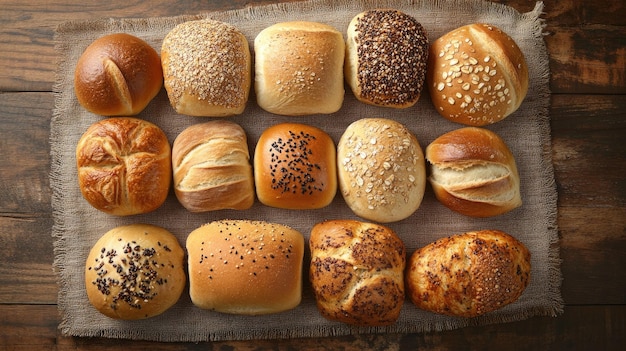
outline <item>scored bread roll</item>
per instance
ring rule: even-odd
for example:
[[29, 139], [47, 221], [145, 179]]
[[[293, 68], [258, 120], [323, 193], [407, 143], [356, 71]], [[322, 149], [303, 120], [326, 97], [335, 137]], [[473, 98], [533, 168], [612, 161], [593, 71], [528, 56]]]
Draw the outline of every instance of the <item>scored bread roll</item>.
[[128, 117], [116, 117], [104, 119], [91, 125], [81, 137], [76, 147], [76, 161], [78, 172], [78, 182], [83, 197], [94, 207], [109, 214], [123, 216], [146, 213], [155, 210], [163, 204], [167, 197], [171, 181], [171, 148], [165, 133], [156, 125], [145, 120]]
[[337, 146], [338, 177], [340, 191], [346, 203], [356, 215], [369, 220], [385, 223], [397, 221], [407, 218], [418, 209], [422, 201], [426, 184], [425, 162], [422, 150], [414, 134], [402, 124], [392, 120], [380, 118], [365, 118], [354, 122], [346, 129]]
[[287, 226], [260, 221], [236, 220], [219, 220], [199, 227], [189, 234], [186, 244], [188, 255], [188, 268], [190, 284], [190, 294], [193, 304], [200, 308], [213, 310], [224, 313], [254, 315], [277, 313], [295, 308], [301, 302], [302, 288], [302, 274], [304, 251], [304, 239], [301, 233]]
[[278, 23], [266, 28], [259, 33], [254, 41], [255, 57], [255, 89], [258, 105], [266, 111], [281, 115], [294, 115], [327, 114], [334, 113], [341, 108], [344, 97], [343, 69], [345, 46], [341, 33], [329, 25], [313, 22], [295, 21]]
[[260, 202], [268, 206], [287, 209], [316, 209], [324, 207], [330, 204], [336, 195], [337, 187], [336, 149], [333, 141], [327, 133], [316, 127], [298, 123], [281, 123], [268, 128], [262, 133], [257, 143], [254, 158], [254, 171], [256, 194]]
[[313, 227], [310, 237], [311, 260], [309, 278], [313, 288], [318, 309], [325, 318], [359, 326], [379, 326], [393, 324], [399, 316], [404, 300], [404, 271], [406, 260], [405, 246], [393, 230], [381, 225], [350, 220], [333, 220], [319, 223]]
[[463, 26], [440, 37], [431, 44], [427, 74], [427, 81], [432, 101], [437, 111], [444, 117], [454, 122], [472, 126], [482, 126], [495, 123], [505, 118], [518, 109], [526, 95], [529, 83], [528, 68], [523, 54], [514, 40], [504, 32], [495, 26], [480, 23]]
[[164, 78], [164, 83], [171, 105], [177, 113], [194, 116], [220, 117], [240, 114], [244, 111], [250, 91], [252, 70], [250, 49], [246, 37], [236, 28], [230, 24], [208, 19], [184, 22], [174, 27], [164, 38], [161, 49], [161, 56]]
[[146, 224], [132, 224], [114, 228], [103, 235], [91, 248], [85, 264], [85, 283], [87, 295], [91, 304], [100, 312], [109, 317], [117, 319], [130, 320], [150, 318], [165, 312], [178, 301], [186, 284], [186, 276], [184, 268], [184, 251], [173, 234], [163, 228]]
[[139, 114], [159, 92], [163, 84], [163, 75], [159, 55], [148, 43], [137, 37], [124, 33], [117, 33], [104, 36], [96, 40], [87, 47], [77, 62], [74, 75], [74, 88], [77, 99], [84, 108], [93, 113], [105, 116], [130, 116]]
[[241, 210], [250, 208], [254, 201], [254, 183], [246, 134], [242, 127], [233, 122], [222, 120], [208, 122], [192, 125], [179, 134], [175, 140], [172, 149], [172, 160], [174, 187], [175, 193], [180, 203], [191, 212], [200, 212], [224, 209], [234, 209]]
[[495, 133], [487, 129], [475, 127], [465, 127], [443, 134], [426, 147], [426, 158], [430, 164], [431, 173], [428, 179], [438, 200], [447, 207], [466, 216], [477, 217], [487, 217], [496, 216], [510, 211], [522, 205], [520, 189], [520, 180], [514, 156], [503, 140]]
[[425, 79], [429, 42], [425, 31], [421, 24], [413, 17], [397, 10], [389, 9], [376, 9], [366, 11], [359, 14], [352, 19], [347, 30], [345, 73], [346, 80], [358, 100], [374, 105], [396, 108], [404, 108], [411, 107], [419, 100]]
[[529, 284], [531, 268], [529, 251], [521, 242], [508, 234], [497, 230], [482, 230], [464, 233], [440, 239], [419, 249], [410, 257], [406, 272], [407, 293], [414, 304], [422, 309], [441, 314], [464, 317], [475, 317], [498, 309], [517, 300]]

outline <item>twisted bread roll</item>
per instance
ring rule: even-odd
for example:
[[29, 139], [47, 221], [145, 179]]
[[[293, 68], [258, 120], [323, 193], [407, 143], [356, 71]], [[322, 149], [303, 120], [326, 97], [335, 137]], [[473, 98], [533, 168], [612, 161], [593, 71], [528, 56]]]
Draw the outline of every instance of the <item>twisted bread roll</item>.
[[221, 120], [192, 125], [182, 132], [175, 139], [172, 150], [172, 161], [175, 193], [180, 203], [191, 212], [199, 212], [226, 209], [234, 209], [243, 210], [251, 207], [254, 201], [254, 183], [246, 135], [244, 131], [237, 123]]
[[399, 316], [404, 300], [404, 272], [406, 257], [405, 246], [399, 237], [390, 229], [380, 225], [349, 220], [335, 220], [319, 223], [313, 227], [310, 237], [311, 258], [309, 279], [312, 285], [319, 310], [324, 317], [350, 324], [364, 326], [377, 326], [393, 324]]

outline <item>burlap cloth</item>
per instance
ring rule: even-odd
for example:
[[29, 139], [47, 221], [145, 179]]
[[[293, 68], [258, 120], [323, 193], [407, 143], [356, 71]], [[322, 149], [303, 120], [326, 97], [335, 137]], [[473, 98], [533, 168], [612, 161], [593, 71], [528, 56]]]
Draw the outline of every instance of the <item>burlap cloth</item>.
[[[197, 16], [139, 19], [111, 19], [66, 23], [57, 28], [56, 42], [60, 59], [57, 78], [55, 108], [51, 123], [51, 140], [53, 207], [54, 266], [59, 278], [58, 306], [61, 314], [60, 328], [65, 335], [177, 341], [311, 337], [360, 333], [402, 333], [452, 329], [466, 326], [515, 321], [538, 315], [556, 316], [562, 312], [561, 279], [556, 220], [556, 194], [551, 157], [549, 115], [548, 58], [543, 38], [542, 3], [538, 3], [532, 12], [522, 14], [507, 6], [474, 0], [426, 1], [316, 1], [246, 8], [241, 10], [201, 14]], [[105, 33], [128, 32], [144, 39], [160, 52], [161, 40], [176, 24], [196, 18], [209, 17], [234, 24], [246, 35], [251, 46], [257, 33], [273, 23], [291, 20], [319, 21], [332, 25], [344, 34], [352, 17], [363, 10], [378, 7], [396, 8], [414, 16], [423, 24], [432, 41], [447, 31], [471, 22], [485, 22], [498, 26], [514, 38], [526, 56], [530, 73], [529, 93], [520, 109], [505, 120], [488, 128], [499, 134], [509, 145], [516, 158], [521, 178], [522, 207], [502, 216], [486, 219], [473, 219], [454, 213], [438, 203], [428, 185], [423, 203], [416, 213], [404, 221], [388, 224], [404, 240], [409, 256], [417, 248], [446, 235], [480, 229], [501, 229], [519, 238], [532, 252], [532, 281], [518, 301], [498, 311], [473, 319], [446, 317], [419, 310], [407, 298], [398, 322], [389, 327], [359, 328], [325, 320], [317, 311], [309, 284], [305, 278], [302, 304], [291, 311], [267, 316], [244, 316], [228, 315], [199, 309], [193, 306], [186, 290], [178, 303], [163, 315], [140, 321], [117, 321], [99, 314], [89, 303], [85, 292], [83, 267], [90, 248], [102, 234], [115, 226], [139, 222], [159, 225], [173, 232], [183, 246], [188, 233], [202, 224], [217, 219], [259, 219], [290, 225], [308, 237], [313, 224], [326, 219], [357, 218], [348, 208], [339, 194], [330, 206], [321, 210], [293, 211], [270, 208], [256, 202], [252, 209], [244, 211], [220, 211], [198, 214], [188, 213], [171, 193], [166, 203], [154, 213], [122, 218], [104, 214], [91, 207], [82, 197], [78, 187], [74, 153], [77, 141], [89, 125], [103, 118], [85, 111], [78, 103], [73, 91], [73, 71], [77, 60], [87, 45]], [[248, 134], [251, 153], [262, 130], [278, 122], [294, 121], [316, 125], [327, 131], [336, 143], [349, 123], [364, 117], [386, 117], [402, 122], [414, 131], [423, 149], [440, 134], [463, 126], [446, 121], [436, 113], [425, 90], [417, 105], [407, 110], [396, 110], [373, 107], [357, 102], [347, 88], [343, 109], [332, 115], [289, 117], [271, 115], [257, 107], [253, 93], [244, 114], [230, 118], [244, 127]], [[177, 115], [170, 106], [164, 89], [139, 116], [160, 126], [172, 141], [187, 126], [210, 119]]]

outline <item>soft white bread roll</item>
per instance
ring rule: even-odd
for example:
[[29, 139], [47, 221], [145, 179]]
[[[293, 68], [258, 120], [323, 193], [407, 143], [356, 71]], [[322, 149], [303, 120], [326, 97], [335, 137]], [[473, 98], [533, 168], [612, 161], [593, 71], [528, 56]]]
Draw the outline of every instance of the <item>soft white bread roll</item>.
[[190, 233], [187, 239], [188, 267], [191, 301], [199, 308], [212, 310], [224, 313], [254, 315], [277, 313], [295, 308], [300, 303], [302, 295], [302, 274], [304, 251], [304, 238], [301, 233], [287, 226], [259, 221], [235, 220], [220, 220], [203, 225]]
[[79, 187], [84, 198], [94, 207], [109, 214], [123, 216], [146, 213], [155, 210], [165, 202], [168, 194], [172, 176], [170, 144], [164, 132], [156, 125], [144, 120], [130, 117], [115, 117], [102, 120], [91, 125], [80, 139], [76, 147], [76, 158]]
[[254, 171], [256, 194], [260, 202], [268, 206], [287, 209], [317, 209], [329, 205], [335, 197], [337, 190], [337, 180], [336, 149], [333, 141], [327, 133], [320, 129], [312, 126], [298, 123], [281, 123], [268, 128], [261, 134], [256, 146], [254, 158]]
[[472, 126], [482, 126], [498, 122], [511, 114], [519, 108], [527, 93], [529, 82], [528, 68], [523, 54], [514, 40], [497, 27], [486, 24], [472, 24], [461, 27], [446, 34], [431, 43], [427, 76], [427, 81], [432, 101], [437, 111], [444, 117], [454, 122]]
[[200, 212], [224, 209], [232, 209], [241, 210], [250, 208], [254, 201], [254, 183], [246, 133], [238, 124], [223, 119], [209, 122], [192, 125], [179, 134], [173, 143], [172, 152], [172, 162], [174, 186], [175, 193], [180, 203], [191, 212]]
[[383, 223], [397, 221], [407, 218], [419, 208], [424, 195], [426, 179], [425, 162], [422, 150], [414, 134], [402, 124], [392, 120], [380, 118], [365, 118], [354, 122], [346, 129], [337, 146], [338, 177], [340, 191], [345, 201], [355, 214], [366, 219]]
[[184, 22], [174, 27], [165, 37], [162, 44], [161, 55], [165, 88], [172, 106], [177, 113], [194, 116], [203, 116], [220, 117], [240, 114], [244, 111], [250, 91], [252, 70], [250, 49], [246, 37], [236, 28], [230, 24], [208, 19]]
[[345, 45], [342, 34], [329, 25], [313, 22], [305, 22], [296, 21], [275, 24], [261, 31], [254, 40], [255, 58], [255, 89], [258, 105], [266, 111], [281, 115], [294, 115], [328, 114], [336, 112], [341, 108], [344, 97], [343, 67], [345, 50]]
[[100, 312], [109, 317], [117, 319], [130, 320], [144, 319], [156, 316], [166, 311], [178, 301], [186, 285], [186, 276], [184, 264], [184, 251], [174, 235], [163, 228], [145, 224], [132, 224], [114, 228], [103, 235], [91, 248], [85, 264], [85, 283], [87, 295], [91, 304]]
[[352, 18], [347, 30], [345, 73], [346, 79], [357, 99], [368, 104], [396, 108], [404, 108], [411, 107], [419, 100], [425, 79], [428, 56], [428, 39], [425, 31], [421, 24], [413, 17], [397, 10], [389, 9], [377, 9], [365, 11]]
[[163, 75], [159, 55], [150, 45], [140, 38], [124, 33], [117, 33], [104, 36], [96, 40], [87, 47], [77, 62], [74, 77], [74, 87], [76, 96], [80, 104], [87, 110], [96, 114], [107, 116], [130, 116], [139, 114], [159, 92], [163, 84]]
[[489, 217], [499, 215], [510, 211], [522, 205], [520, 190], [520, 180], [514, 156], [503, 140], [495, 133], [487, 129], [475, 127], [465, 127], [443, 134], [426, 147], [426, 158], [430, 164], [430, 174], [429, 179], [438, 200], [447, 207], [466, 216], [477, 217]]
[[531, 271], [530, 254], [527, 248], [519, 241], [506, 233], [494, 229], [469, 232], [440, 239], [419, 249], [410, 257], [406, 272], [407, 293], [414, 304], [419, 308], [441, 314], [464, 317], [475, 317], [501, 308], [517, 300], [529, 284]]
[[399, 316], [405, 298], [404, 271], [406, 260], [405, 246], [393, 230], [381, 225], [350, 220], [333, 220], [316, 224], [312, 229], [310, 239], [311, 258], [309, 278], [313, 288], [318, 309], [323, 316], [329, 319], [360, 326], [379, 326], [393, 324]]

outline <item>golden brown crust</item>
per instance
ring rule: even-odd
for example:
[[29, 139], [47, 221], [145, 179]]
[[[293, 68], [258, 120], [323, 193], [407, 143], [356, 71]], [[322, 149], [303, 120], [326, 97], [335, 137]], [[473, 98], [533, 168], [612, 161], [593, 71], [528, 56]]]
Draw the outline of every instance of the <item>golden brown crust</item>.
[[253, 315], [276, 313], [295, 308], [301, 301], [303, 259], [304, 255], [304, 239], [301, 233], [287, 226], [259, 221], [235, 220], [220, 220], [203, 225], [189, 234], [186, 245], [188, 253], [188, 268], [190, 283], [190, 295], [193, 303], [198, 307], [225, 313]]
[[442, 36], [431, 44], [427, 76], [427, 83], [433, 104], [438, 112], [444, 117], [455, 122], [473, 126], [482, 126], [498, 122], [517, 110], [526, 96], [529, 83], [528, 68], [523, 54], [513, 39], [497, 27], [480, 23], [460, 27]]
[[407, 292], [413, 303], [419, 308], [441, 314], [465, 317], [475, 317], [496, 310], [516, 301], [522, 294], [530, 280], [530, 252], [520, 241], [505, 233], [497, 230], [483, 230], [481, 231], [469, 232], [440, 239], [416, 251], [410, 258], [406, 273]]
[[78, 101], [85, 109], [96, 114], [107, 116], [130, 116], [139, 114], [158, 93], [162, 87], [163, 77], [159, 55], [150, 45], [141, 39], [125, 33], [119, 33], [104, 36], [96, 40], [88, 46], [77, 62], [74, 77], [74, 88]]
[[167, 197], [171, 180], [171, 150], [167, 137], [159, 127], [144, 120], [127, 117], [117, 117], [104, 119], [91, 125], [79, 140], [76, 149], [79, 187], [83, 196], [93, 207], [110, 214], [124, 216], [145, 213], [156, 209], [164, 203]]
[[247, 141], [246, 132], [237, 124], [223, 119], [209, 122], [192, 125], [179, 134], [172, 147], [172, 163], [174, 178], [174, 189], [179, 202], [188, 210], [194, 212], [200, 212], [224, 209], [234, 209], [241, 210], [250, 208], [254, 201], [254, 182]]
[[314, 292], [319, 311], [325, 318], [359, 326], [377, 326], [393, 324], [399, 316], [404, 300], [404, 278], [403, 273], [406, 261], [406, 254], [403, 242], [391, 229], [380, 225], [350, 220], [334, 220], [319, 223], [312, 228], [310, 239], [311, 259], [309, 276]]
[[345, 46], [342, 35], [335, 28], [321, 23], [295, 21], [275, 24], [261, 31], [255, 39], [255, 88], [258, 106], [269, 112], [282, 115], [294, 115], [328, 114], [336, 112], [341, 108], [344, 97], [343, 69]]
[[130, 320], [149, 318], [163, 313], [178, 301], [186, 284], [186, 276], [184, 268], [184, 252], [174, 235], [160, 227], [144, 224], [132, 224], [111, 229], [96, 242], [90, 251], [85, 266], [85, 282], [87, 295], [91, 304], [102, 313], [112, 318]]
[[426, 158], [430, 164], [431, 174], [428, 178], [439, 201], [452, 210], [471, 217], [487, 217], [496, 216], [510, 211], [522, 205], [520, 190], [520, 181], [514, 156], [503, 140], [495, 133], [486, 129], [475, 127], [465, 127], [441, 135], [426, 147]]
[[324, 207], [330, 204], [336, 195], [337, 187], [336, 149], [333, 141], [327, 133], [316, 127], [298, 123], [281, 123], [264, 130], [257, 143], [254, 158], [254, 170], [256, 193], [259, 201], [268, 206], [289, 209], [316, 209]]

